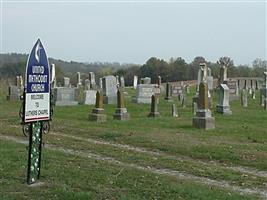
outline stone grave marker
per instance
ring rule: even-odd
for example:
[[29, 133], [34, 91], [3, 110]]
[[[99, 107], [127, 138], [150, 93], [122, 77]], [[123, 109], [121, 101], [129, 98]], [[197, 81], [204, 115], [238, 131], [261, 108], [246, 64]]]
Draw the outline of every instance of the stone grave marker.
[[84, 89], [86, 90], [90, 90], [91, 88], [90, 84], [90, 80], [89, 79], [85, 79], [84, 82]]
[[101, 92], [99, 91], [96, 92], [96, 97], [95, 108], [93, 108], [91, 113], [89, 113], [89, 120], [91, 121], [102, 122], [106, 122], [107, 118], [107, 116], [104, 111], [103, 104], [103, 96]]
[[119, 79], [119, 83], [121, 84], [119, 84], [121, 88], [124, 88], [125, 86], [125, 81], [123, 76], [122, 75]]
[[267, 97], [267, 71], [263, 73], [264, 75], [264, 82], [260, 90], [260, 103], [263, 107], [265, 105], [264, 102]]
[[65, 87], [57, 87], [52, 89], [53, 97], [53, 104], [57, 106], [69, 106], [78, 105], [78, 101], [75, 101], [75, 88]]
[[81, 81], [80, 72], [77, 72], [77, 88], [81, 87], [82, 85]]
[[134, 89], [138, 88], [137, 87], [138, 81], [138, 76], [135, 75], [134, 77], [133, 84]]
[[103, 87], [103, 79], [101, 78], [99, 78], [99, 87], [102, 91]]
[[180, 83], [174, 84], [172, 84], [171, 89], [171, 96], [175, 97], [179, 97], [181, 93], [182, 95], [183, 91], [183, 84], [181, 81]]
[[252, 96], [251, 94], [252, 99], [256, 99], [256, 93], [255, 89], [252, 89]]
[[156, 94], [160, 94], [160, 88], [155, 84], [140, 84], [137, 86], [136, 93], [136, 94], [134, 98], [133, 97], [133, 102], [136, 103], [151, 103], [151, 96]]
[[94, 105], [96, 101], [96, 92], [98, 91], [94, 90], [85, 90], [84, 93], [84, 99], [83, 104], [88, 105]]
[[178, 117], [178, 115], [177, 108], [175, 104], [172, 104], [172, 117]]
[[172, 87], [170, 83], [168, 82], [166, 85], [166, 95], [164, 99], [168, 101], [169, 101], [173, 100], [171, 98], [171, 93]]
[[70, 78], [66, 77], [64, 77], [63, 80], [63, 86], [66, 87], [70, 87]]
[[107, 104], [115, 104], [117, 101], [117, 81], [115, 76], [111, 75], [103, 77], [103, 89], [104, 103]]
[[248, 105], [247, 90], [246, 89], [242, 89], [241, 96], [241, 104], [243, 107], [247, 107]]
[[157, 98], [158, 98], [157, 95], [152, 95], [151, 100], [151, 110], [148, 116], [149, 117], [154, 117], [152, 118], [159, 117], [160, 115], [159, 111], [158, 113]]
[[123, 92], [121, 88], [119, 90], [118, 88], [117, 95], [117, 107], [113, 116], [113, 119], [120, 120], [125, 121], [123, 120], [128, 120], [130, 117], [129, 113], [128, 113], [126, 108], [125, 105], [125, 101]]
[[151, 84], [151, 78], [149, 77], [144, 77], [146, 78], [141, 78], [141, 84]]
[[211, 111], [209, 110], [208, 103], [208, 87], [206, 83], [205, 82], [201, 82], [199, 86], [198, 109], [197, 107], [196, 115], [193, 118], [193, 127], [206, 130], [215, 128], [215, 120], [211, 115]]
[[93, 72], [89, 72], [89, 77], [90, 85], [90, 89], [95, 90], [97, 89], [97, 87], [95, 79], [95, 73]]
[[229, 98], [229, 89], [227, 85], [225, 84], [220, 84], [219, 91], [219, 98], [218, 103], [216, 107], [216, 111], [219, 113], [223, 114], [224, 115], [231, 115], [232, 113], [231, 109], [230, 111]]

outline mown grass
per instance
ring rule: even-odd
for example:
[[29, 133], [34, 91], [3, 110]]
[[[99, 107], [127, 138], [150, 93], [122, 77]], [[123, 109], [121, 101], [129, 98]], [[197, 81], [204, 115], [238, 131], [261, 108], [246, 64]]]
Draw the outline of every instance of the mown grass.
[[[52, 134], [45, 135], [45, 142], [60, 147], [89, 152], [111, 157], [122, 162], [137, 164], [141, 166], [148, 166], [182, 171], [199, 176], [219, 180], [225, 180], [235, 185], [250, 187], [256, 187], [266, 189], [266, 178], [242, 174], [219, 166], [246, 166], [261, 170], [267, 170], [267, 114], [259, 104], [259, 94], [256, 100], [249, 98], [249, 108], [242, 108], [239, 101], [231, 101], [232, 116], [223, 116], [212, 111], [216, 122], [216, 129], [207, 131], [192, 128], [192, 119], [191, 104], [192, 92], [187, 98], [187, 108], [182, 108], [179, 101], [173, 97], [173, 102], [165, 102], [163, 94], [158, 105], [161, 117], [153, 119], [147, 117], [151, 105], [131, 103], [131, 98], [127, 98], [126, 106], [131, 116], [129, 121], [117, 121], [112, 118], [116, 105], [105, 105], [105, 111], [108, 116], [108, 122], [100, 124], [88, 121], [88, 115], [93, 107], [84, 105], [69, 107], [55, 107], [51, 130], [52, 132], [107, 141], [145, 148], [149, 150], [160, 152], [179, 157], [192, 158], [183, 162], [179, 162], [175, 159], [159, 156], [155, 158], [144, 154], [102, 145], [97, 145]], [[251, 198], [237, 195], [229, 195], [221, 189], [210, 188], [187, 181], [178, 181], [168, 177], [159, 177], [165, 184], [159, 188], [151, 189], [151, 185], [155, 184], [155, 175], [132, 169], [123, 170], [123, 177], [115, 188], [98, 178], [99, 172], [94, 171], [90, 178], [86, 174], [92, 166], [106, 172], [103, 179], [107, 179], [109, 173], [118, 173], [118, 166], [110, 166], [106, 169], [106, 163], [68, 156], [68, 159], [74, 159], [71, 165], [65, 162], [66, 156], [46, 149], [44, 155], [42, 178], [45, 183], [44, 197], [55, 199], [156, 199], [241, 199]], [[24, 182], [26, 159], [26, 151], [24, 147], [11, 144], [2, 141], [0, 149], [8, 151], [1, 160], [1, 171], [4, 175], [0, 185], [10, 185], [14, 182], [15, 188], [21, 187], [25, 189], [24, 195], [28, 195], [34, 199], [40, 190], [35, 188], [29, 190], [36, 190], [36, 193], [30, 194]], [[21, 103], [15, 102], [7, 102], [3, 96], [0, 96], [0, 134], [11, 135], [22, 138], [22, 133], [19, 126], [18, 111]], [[5, 199], [19, 199], [20, 193], [9, 193], [8, 187], [4, 186], [1, 192]], [[147, 179], [142, 186], [133, 190], [130, 186], [141, 183], [141, 179], [136, 178], [137, 174], [146, 174]], [[171, 107], [172, 103], [177, 105], [180, 118], [171, 118]], [[198, 159], [206, 162], [215, 161], [220, 165], [201, 165], [193, 160]], [[4, 163], [9, 160], [9, 154], [13, 156], [14, 165], [9, 170]], [[13, 172], [21, 177], [15, 180], [12, 178]], [[217, 98], [214, 94], [213, 110], [216, 106]], [[16, 159], [17, 153], [11, 154], [18, 150], [21, 159]], [[129, 97], [135, 92], [128, 88]], [[60, 170], [65, 171], [71, 178], [59, 172]], [[88, 187], [94, 182], [98, 187]], [[79, 181], [89, 186], [80, 186]], [[128, 179], [132, 179], [129, 186]], [[49, 171], [54, 169], [57, 173]], [[8, 176], [2, 171], [7, 171]]]
[[33, 187], [25, 185], [25, 170], [26, 172], [25, 159], [26, 155], [25, 146], [12, 143], [0, 140], [1, 160], [0, 164], [1, 174], [1, 184], [0, 191], [1, 199], [60, 199], [58, 200], [67, 199], [204, 199], [202, 200], [227, 199], [257, 199], [250, 196], [242, 196], [232, 192], [221, 190], [215, 187], [209, 187], [187, 181], [181, 181], [171, 177], [152, 174], [147, 172], [118, 166], [109, 164], [107, 168], [106, 162], [72, 156], [66, 156], [65, 154], [50, 150], [44, 149], [43, 155], [42, 175], [41, 180], [44, 185]]

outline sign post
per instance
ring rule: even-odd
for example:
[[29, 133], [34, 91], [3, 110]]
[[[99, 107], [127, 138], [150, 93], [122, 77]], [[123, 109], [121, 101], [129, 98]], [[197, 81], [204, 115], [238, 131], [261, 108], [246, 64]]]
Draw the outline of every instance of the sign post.
[[48, 59], [44, 48], [39, 38], [33, 48], [28, 58], [26, 67], [25, 80], [25, 86], [23, 98], [23, 110], [21, 114], [22, 119], [22, 123], [26, 128], [22, 129], [27, 132], [29, 137], [28, 157], [27, 178], [27, 184], [33, 184], [40, 178], [41, 164], [42, 140], [42, 136], [46, 129], [49, 125], [50, 115], [50, 73]]

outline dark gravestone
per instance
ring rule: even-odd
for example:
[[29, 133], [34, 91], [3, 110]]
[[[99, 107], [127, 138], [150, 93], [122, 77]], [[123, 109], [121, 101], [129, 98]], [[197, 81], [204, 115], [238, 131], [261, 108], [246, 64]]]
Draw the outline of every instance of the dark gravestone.
[[165, 100], [170, 101], [171, 101], [171, 84], [168, 82], [166, 85], [166, 93]]
[[92, 113], [89, 114], [89, 120], [91, 121], [102, 122], [106, 122], [107, 117], [105, 113], [104, 114], [103, 103], [103, 96], [101, 92], [99, 91], [97, 91], [96, 96], [95, 108], [92, 109]]
[[199, 87], [198, 108], [196, 112], [196, 114], [193, 118], [193, 127], [206, 130], [215, 128], [215, 121], [213, 117], [211, 115], [211, 111], [209, 110], [208, 99], [208, 87], [206, 83], [202, 82], [201, 82], [199, 86]]
[[117, 92], [117, 107], [115, 111], [115, 114], [113, 115], [113, 119], [120, 120], [128, 120], [130, 116], [125, 106], [125, 102], [124, 95], [122, 89], [119, 89]]
[[157, 102], [157, 97], [158, 99], [157, 95], [152, 95], [151, 100], [151, 110], [148, 116], [149, 117], [159, 117], [160, 115], [159, 111], [158, 113]]

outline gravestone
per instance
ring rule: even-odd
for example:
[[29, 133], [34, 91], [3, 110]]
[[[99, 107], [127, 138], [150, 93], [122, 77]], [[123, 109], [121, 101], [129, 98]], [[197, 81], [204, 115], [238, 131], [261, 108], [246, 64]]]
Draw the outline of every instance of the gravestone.
[[198, 94], [199, 86], [200, 83], [203, 82], [207, 83], [207, 77], [210, 76], [211, 76], [211, 72], [210, 68], [207, 67], [206, 63], [199, 63], [198, 77], [197, 82], [197, 90], [196, 94]]
[[119, 80], [120, 83], [119, 84], [121, 88], [124, 88], [125, 86], [125, 81], [123, 76], [121, 76]]
[[181, 98], [181, 102], [183, 103], [181, 103], [183, 108], [185, 108], [187, 103], [187, 94], [185, 90], [185, 88], [183, 92], [180, 96]]
[[178, 115], [177, 108], [175, 104], [172, 104], [172, 117], [178, 117]]
[[96, 101], [96, 92], [98, 91], [94, 90], [85, 90], [84, 93], [84, 99], [83, 104], [88, 105], [94, 105]]
[[255, 96], [256, 92], [254, 88], [252, 91], [252, 96], [251, 94], [252, 99], [256, 99], [256, 94]]
[[151, 84], [151, 78], [147, 77], [143, 78], [141, 78], [141, 84]]
[[110, 75], [108, 76], [103, 77], [103, 91], [104, 103], [107, 104], [115, 104], [117, 101], [117, 81], [115, 76]]
[[97, 89], [97, 87], [95, 79], [95, 73], [93, 72], [89, 72], [88, 76], [89, 74], [90, 88], [90, 89], [95, 90]]
[[213, 90], [213, 85], [214, 79], [213, 81], [213, 76], [210, 75], [208, 76], [207, 77], [208, 90], [211, 91]]
[[125, 102], [124, 95], [122, 89], [118, 89], [117, 94], [117, 107], [113, 116], [113, 119], [120, 120], [125, 121], [123, 120], [128, 120], [130, 116], [125, 106]]
[[59, 106], [70, 106], [77, 105], [78, 103], [78, 101], [75, 101], [75, 88], [65, 87], [57, 87], [52, 89], [53, 99], [52, 101], [54, 105]]
[[155, 84], [140, 84], [137, 86], [136, 93], [136, 94], [134, 98], [133, 97], [133, 102], [136, 103], [151, 103], [151, 96], [156, 94], [160, 94], [160, 88]]
[[99, 87], [102, 91], [103, 89], [103, 79], [101, 78], [99, 78]]
[[246, 89], [242, 89], [241, 96], [241, 104], [243, 107], [247, 107], [248, 105], [247, 90]]
[[78, 104], [83, 104], [84, 102], [84, 96], [85, 98], [84, 93], [84, 88], [80, 86], [75, 88], [74, 87], [75, 92], [75, 96], [74, 100], [78, 102]]
[[162, 82], [161, 76], [158, 76], [158, 80], [157, 84], [160, 86], [161, 86], [161, 82]]
[[8, 99], [6, 100], [13, 101], [20, 100], [20, 97], [23, 93], [24, 88], [23, 87], [23, 81], [22, 76], [16, 76], [15, 85], [10, 85], [8, 89], [8, 94], [6, 98]]
[[116, 76], [116, 81], [117, 89], [120, 85], [119, 76], [117, 74]]
[[86, 90], [90, 90], [91, 88], [90, 84], [90, 80], [89, 79], [85, 79], [84, 82], [84, 89]]
[[137, 87], [138, 81], [138, 76], [135, 75], [134, 77], [133, 84], [134, 89], [138, 88]]
[[151, 100], [151, 110], [148, 116], [149, 117], [154, 117], [152, 118], [159, 117], [160, 115], [159, 111], [158, 113], [157, 98], [158, 98], [157, 95], [152, 95]]
[[58, 87], [57, 86], [56, 73], [55, 64], [51, 64], [50, 68], [51, 70], [51, 84], [52, 88]]
[[81, 87], [82, 85], [81, 81], [80, 72], [77, 72], [77, 88]]
[[20, 88], [19, 87], [14, 85], [10, 85], [8, 89], [8, 91], [7, 100], [12, 101], [20, 100], [20, 97], [22, 93]]
[[229, 89], [227, 85], [225, 84], [220, 84], [219, 91], [219, 99], [218, 103], [216, 107], [216, 111], [219, 113], [223, 114], [224, 115], [231, 115], [232, 113], [231, 109], [230, 111], [229, 98]]
[[249, 94], [252, 95], [252, 89], [253, 88], [249, 87]]
[[[197, 97], [199, 93], [199, 86], [202, 82], [207, 84], [208, 90], [208, 104], [209, 108], [212, 108], [213, 103], [212, 101], [211, 90], [214, 88], [212, 88], [210, 89], [208, 85], [208, 76], [211, 81], [211, 69], [207, 67], [207, 64], [205, 63], [199, 63], [198, 77], [196, 89], [196, 94], [193, 98], [192, 107], [194, 113], [196, 106], [196, 102], [195, 104], [194, 100], [197, 101]], [[213, 83], [209, 83], [211, 88], [212, 87], [213, 87]], [[213, 81], [213, 78], [212, 79]]]
[[63, 87], [70, 87], [70, 78], [66, 77], [64, 77], [63, 80]]
[[173, 100], [171, 98], [171, 87], [172, 87], [170, 83], [168, 82], [166, 85], [166, 95], [164, 99], [168, 101], [169, 101]]
[[178, 82], [180, 83], [172, 84], [171, 87], [171, 96], [175, 97], [179, 97], [183, 92], [183, 82]]
[[97, 91], [96, 94], [95, 108], [93, 108], [91, 113], [89, 115], [89, 120], [91, 121], [102, 122], [106, 122], [107, 118], [107, 116], [104, 111], [103, 104], [103, 96], [101, 92], [99, 91]]
[[227, 76], [227, 72], [229, 67], [233, 65], [233, 64], [232, 60], [228, 57], [221, 57], [217, 62], [220, 66], [220, 71], [219, 84], [227, 84], [228, 79]]
[[194, 95], [196, 96], [193, 96], [192, 101], [192, 112], [195, 116], [198, 106], [198, 95]]
[[206, 83], [205, 82], [201, 82], [199, 86], [198, 109], [197, 107], [196, 115], [193, 118], [193, 127], [206, 130], [215, 128], [215, 120], [211, 115], [211, 111], [209, 110], [208, 103], [208, 87]]
[[238, 99], [239, 91], [238, 82], [236, 80], [230, 79], [227, 81], [227, 85], [229, 89], [230, 102], [231, 100], [235, 100]]
[[265, 72], [264, 73], [264, 82], [260, 90], [260, 103], [263, 107], [264, 106], [264, 102], [267, 97], [267, 71]]

